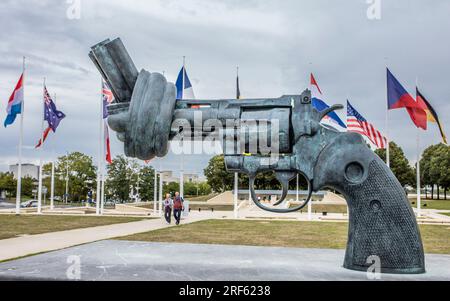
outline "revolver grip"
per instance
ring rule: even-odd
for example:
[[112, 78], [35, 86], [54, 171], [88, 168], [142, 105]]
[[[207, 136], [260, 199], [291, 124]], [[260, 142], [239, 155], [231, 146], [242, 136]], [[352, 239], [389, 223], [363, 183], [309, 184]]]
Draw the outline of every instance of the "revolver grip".
[[349, 235], [344, 267], [353, 270], [366, 271], [373, 264], [371, 256], [379, 256], [381, 273], [412, 274], [425, 273], [425, 265], [423, 245], [415, 216], [406, 194], [403, 188], [392, 172], [380, 158], [368, 148], [360, 134], [348, 133], [339, 135], [321, 153], [314, 172], [314, 190], [330, 187], [342, 193], [346, 199], [349, 207]]

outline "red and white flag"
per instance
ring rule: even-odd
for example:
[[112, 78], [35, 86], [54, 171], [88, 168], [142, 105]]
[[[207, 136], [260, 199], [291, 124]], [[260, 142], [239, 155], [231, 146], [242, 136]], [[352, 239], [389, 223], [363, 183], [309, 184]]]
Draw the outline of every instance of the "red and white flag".
[[112, 164], [112, 158], [110, 145], [109, 128], [107, 121], [108, 114], [107, 110], [107, 106], [113, 102], [114, 98], [113, 94], [111, 90], [105, 81], [103, 81], [102, 93], [103, 97], [103, 105], [104, 111], [103, 109], [104, 127], [104, 139], [105, 155], [106, 153], [105, 159], [108, 164]]
[[322, 92], [313, 74], [311, 72], [310, 78], [311, 76], [310, 81], [311, 86], [315, 86], [320, 95], [322, 95]]
[[109, 129], [109, 127], [106, 120], [104, 120], [104, 124], [105, 142], [105, 155], [106, 153], [105, 160], [110, 164], [112, 164], [112, 158], [110, 146]]
[[39, 140], [38, 144], [34, 147], [37, 149], [41, 147], [46, 140], [51, 130], [52, 130], [51, 127], [48, 127], [48, 128], [44, 130], [43, 136], [43, 140], [42, 142], [42, 138], [40, 139]]

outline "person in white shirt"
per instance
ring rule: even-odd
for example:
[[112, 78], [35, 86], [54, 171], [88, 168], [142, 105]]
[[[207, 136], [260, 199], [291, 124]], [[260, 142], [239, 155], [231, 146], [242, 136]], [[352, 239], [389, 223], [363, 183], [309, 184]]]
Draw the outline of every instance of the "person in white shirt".
[[164, 201], [164, 209], [165, 217], [167, 224], [171, 224], [171, 217], [173, 206], [173, 201], [171, 197], [171, 194], [166, 194], [166, 197]]

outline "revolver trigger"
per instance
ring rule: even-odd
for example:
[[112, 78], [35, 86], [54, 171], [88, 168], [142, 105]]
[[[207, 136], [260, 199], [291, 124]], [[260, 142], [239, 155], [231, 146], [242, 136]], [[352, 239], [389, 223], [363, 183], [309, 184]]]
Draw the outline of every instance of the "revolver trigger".
[[280, 200], [273, 205], [277, 206], [283, 203], [286, 199], [288, 195], [289, 191], [289, 185], [290, 181], [296, 177], [298, 173], [294, 172], [277, 172], [276, 175], [277, 180], [281, 183], [282, 187], [282, 194]]

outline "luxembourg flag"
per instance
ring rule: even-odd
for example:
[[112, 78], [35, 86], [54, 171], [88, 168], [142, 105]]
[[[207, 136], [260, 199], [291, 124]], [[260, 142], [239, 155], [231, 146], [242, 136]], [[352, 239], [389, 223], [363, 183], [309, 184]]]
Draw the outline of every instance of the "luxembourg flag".
[[24, 96], [23, 79], [24, 75], [22, 74], [12, 94], [9, 99], [7, 107], [7, 116], [5, 121], [4, 122], [4, 126], [6, 127], [14, 123], [15, 120], [17, 115], [22, 113], [22, 105], [24, 100]]
[[178, 100], [189, 99], [195, 99], [195, 97], [192, 85], [188, 76], [187, 73], [185, 66], [183, 66], [179, 74], [176, 82], [177, 94], [177, 98]]
[[[312, 103], [314, 107], [315, 108], [320, 112], [329, 108], [330, 106], [322, 100], [323, 96], [322, 92], [313, 74], [311, 74], [312, 99]], [[342, 121], [336, 113], [337, 112], [332, 112], [326, 116], [323, 121], [323, 123], [328, 124], [331, 126], [338, 125], [342, 128], [345, 129], [347, 128], [346, 124]]]

